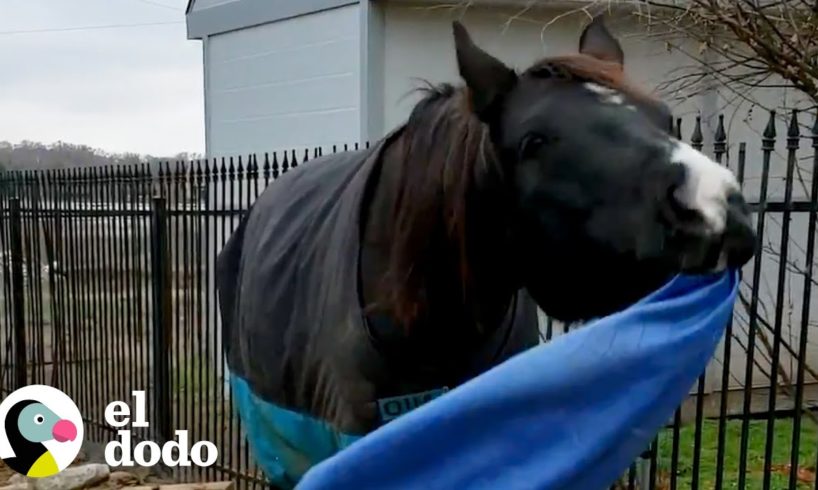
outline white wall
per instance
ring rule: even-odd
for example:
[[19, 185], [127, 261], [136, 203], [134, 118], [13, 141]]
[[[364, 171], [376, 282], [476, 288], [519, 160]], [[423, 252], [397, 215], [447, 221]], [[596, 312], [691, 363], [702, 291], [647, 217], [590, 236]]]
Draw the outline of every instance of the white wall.
[[359, 140], [360, 134], [360, 74], [359, 6], [352, 5], [208, 37], [205, 43], [205, 101], [208, 155], [217, 156], [346, 143]]
[[[417, 95], [406, 95], [418, 85], [417, 77], [433, 82], [458, 82], [451, 28], [451, 21], [459, 17], [459, 12], [426, 6], [389, 2], [385, 8], [384, 116], [384, 129], [388, 131], [407, 117]], [[545, 10], [528, 13], [524, 20], [514, 21], [507, 30], [505, 24], [521, 8], [505, 9], [473, 6], [461, 19], [475, 40], [481, 47], [515, 68], [522, 70], [541, 57], [576, 52], [582, 24], [586, 19], [579, 15], [568, 16], [554, 23], [543, 32], [543, 25], [563, 11]], [[657, 87], [664, 79], [664, 74], [682, 63], [682, 54], [667, 52], [660, 43], [645, 43], [628, 34], [642, 31], [632, 21], [614, 17], [607, 23], [621, 40], [626, 53], [626, 69], [631, 77], [649, 89]], [[692, 113], [697, 107], [692, 100], [673, 101], [674, 111], [679, 115]]]

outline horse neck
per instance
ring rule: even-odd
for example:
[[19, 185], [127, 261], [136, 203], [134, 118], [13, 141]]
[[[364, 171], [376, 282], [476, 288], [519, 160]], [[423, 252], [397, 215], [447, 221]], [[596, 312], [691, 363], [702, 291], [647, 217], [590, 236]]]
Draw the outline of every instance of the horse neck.
[[[431, 332], [435, 335], [487, 335], [501, 325], [516, 288], [504, 262], [507, 255], [504, 248], [504, 226], [501, 208], [493, 206], [491, 193], [476, 189], [468, 195], [468, 216], [477, 216], [466, 221], [467, 250], [460, 250], [458, 244], [440, 228], [428, 238], [430, 245], [426, 250], [426, 266], [422, 272], [427, 308], [416, 323], [405, 329], [410, 333], [420, 331]], [[364, 227], [362, 235], [361, 269], [363, 299], [366, 305], [373, 305], [381, 319], [389, 316], [390, 311], [378, 308], [383, 277], [387, 270], [391, 248], [396, 239], [394, 211], [401, 186], [402, 159], [416, 160], [405, 153], [404, 142], [399, 138], [385, 148], [369, 199], [365, 202]], [[463, 251], [471, 274], [468, 288], [463, 288], [460, 266]]]

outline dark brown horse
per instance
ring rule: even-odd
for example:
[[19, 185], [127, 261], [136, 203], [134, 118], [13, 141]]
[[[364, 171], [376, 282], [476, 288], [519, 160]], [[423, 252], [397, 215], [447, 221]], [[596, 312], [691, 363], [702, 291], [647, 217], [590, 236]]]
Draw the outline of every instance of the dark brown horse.
[[537, 306], [552, 317], [566, 321], [588, 320], [623, 309], [681, 272], [694, 273], [743, 266], [756, 250], [748, 211], [732, 173], [671, 135], [669, 108], [626, 81], [621, 47], [598, 18], [581, 33], [579, 54], [543, 59], [519, 74], [477, 47], [461, 24], [454, 23], [456, 58], [464, 86], [430, 86], [405, 123], [368, 150], [323, 157], [286, 174], [267, 188], [222, 252], [218, 277], [227, 356], [237, 405], [257, 458], [272, 481], [290, 487], [312, 465], [407, 410], [458, 385], [538, 342]]

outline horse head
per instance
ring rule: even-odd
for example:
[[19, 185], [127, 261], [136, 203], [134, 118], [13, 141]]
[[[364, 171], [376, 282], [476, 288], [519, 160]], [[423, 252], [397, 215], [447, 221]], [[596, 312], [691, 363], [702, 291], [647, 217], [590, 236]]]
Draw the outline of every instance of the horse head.
[[459, 72], [465, 84], [469, 109], [487, 130], [487, 138], [493, 151], [495, 180], [475, 175], [475, 181], [492, 181], [508, 199], [508, 241], [521, 283], [545, 312], [554, 317], [568, 321], [604, 315], [630, 304], [678, 273], [710, 273], [743, 266], [755, 253], [756, 237], [750, 221], [750, 213], [733, 173], [679, 139], [672, 133], [672, 115], [667, 105], [641, 90], [626, 79], [622, 47], [597, 16], [579, 36], [579, 54], [542, 59], [519, 73], [478, 47], [462, 25], [455, 21], [453, 31]]

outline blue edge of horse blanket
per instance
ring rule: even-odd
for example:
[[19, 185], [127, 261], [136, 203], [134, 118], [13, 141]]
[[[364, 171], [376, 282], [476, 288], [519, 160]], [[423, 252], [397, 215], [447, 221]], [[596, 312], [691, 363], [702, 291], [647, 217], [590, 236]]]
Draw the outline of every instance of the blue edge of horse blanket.
[[[517, 355], [468, 382], [356, 440], [334, 441], [330, 431], [308, 430], [304, 435], [330, 451], [339, 445], [347, 447], [309, 469], [296, 487], [301, 490], [322, 489], [414, 488], [433, 489], [603, 489], [612, 484], [647, 447], [686, 396], [709, 362], [731, 317], [739, 282], [739, 272], [694, 276], [680, 275], [631, 307]], [[304, 419], [272, 407], [270, 412], [251, 414], [249, 432], [262, 459], [274, 453], [266, 445], [263, 421], [290, 416], [293, 430], [305, 431]], [[239, 399], [252, 395], [238, 384]]]

